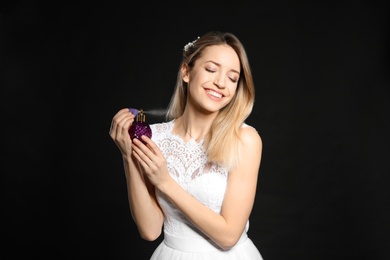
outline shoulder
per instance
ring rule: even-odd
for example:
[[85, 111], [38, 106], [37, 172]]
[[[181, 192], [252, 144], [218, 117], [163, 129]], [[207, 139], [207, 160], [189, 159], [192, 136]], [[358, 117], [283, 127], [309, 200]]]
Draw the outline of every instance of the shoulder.
[[239, 131], [240, 137], [244, 142], [247, 141], [251, 141], [262, 142], [261, 138], [257, 130], [257, 129], [252, 126], [245, 123], [241, 126], [241, 127]]
[[262, 149], [262, 141], [261, 137], [258, 132], [254, 127], [244, 123], [241, 127], [239, 131], [239, 134], [241, 142], [244, 147], [247, 147], [253, 149]]

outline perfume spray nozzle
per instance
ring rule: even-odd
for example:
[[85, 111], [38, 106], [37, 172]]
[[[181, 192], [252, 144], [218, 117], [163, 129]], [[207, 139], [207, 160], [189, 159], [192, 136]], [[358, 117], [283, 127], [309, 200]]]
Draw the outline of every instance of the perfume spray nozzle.
[[139, 112], [139, 110], [134, 108], [129, 108], [129, 111], [135, 116], [137, 116]]

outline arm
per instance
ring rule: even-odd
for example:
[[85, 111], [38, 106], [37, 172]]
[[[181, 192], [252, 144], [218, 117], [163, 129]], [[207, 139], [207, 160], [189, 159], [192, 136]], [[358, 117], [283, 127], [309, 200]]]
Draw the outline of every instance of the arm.
[[134, 120], [134, 115], [130, 113], [128, 109], [126, 108], [119, 111], [113, 118], [109, 134], [121, 151], [126, 179], [127, 189], [129, 204], [132, 216], [136, 224], [142, 238], [146, 240], [155, 240], [161, 233], [163, 222], [163, 214], [157, 202], [154, 191], [154, 188], [146, 177], [145, 178], [137, 162], [132, 155], [132, 142], [128, 133], [128, 130]]
[[155, 149], [155, 145], [148, 137], [143, 138], [152, 149], [150, 151], [138, 141], [134, 141], [135, 146], [133, 147], [135, 156], [140, 162], [145, 171], [145, 173], [153, 184], [170, 199], [172, 203], [186, 215], [189, 220], [201, 230], [210, 238], [224, 249], [230, 248], [236, 244], [240, 237], [244, 229], [253, 207], [256, 192], [258, 173], [260, 165], [262, 149], [262, 141], [256, 130], [250, 127], [240, 129], [240, 133], [242, 141], [240, 147], [240, 155], [238, 165], [229, 172], [229, 178], [222, 208], [221, 215], [217, 214], [190, 195], [177, 184], [173, 179], [169, 178], [169, 174], [163, 170], [163, 161], [159, 152]]

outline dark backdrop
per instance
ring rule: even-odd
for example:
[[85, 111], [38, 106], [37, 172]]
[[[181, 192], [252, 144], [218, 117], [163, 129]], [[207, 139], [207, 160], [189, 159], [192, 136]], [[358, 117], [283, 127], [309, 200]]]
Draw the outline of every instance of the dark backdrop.
[[[256, 200], [250, 221], [249, 235], [260, 250], [265, 260], [306, 259], [314, 260], [327, 259], [390, 259], [389, 216], [389, 113], [389, 8], [385, 1], [286, 2], [278, 1], [263, 3], [213, 1], [178, 2], [174, 5], [135, 2], [71, 3], [64, 1], [3, 1], [1, 5], [0, 32], [2, 167], [1, 173], [3, 254], [9, 259], [147, 259], [160, 241], [148, 242], [141, 240], [130, 215], [120, 153], [108, 134], [112, 116], [123, 107], [151, 109], [166, 107], [172, 94], [183, 46], [208, 30], [231, 31], [239, 37], [247, 49], [256, 85], [256, 103], [248, 123], [256, 127], [263, 139], [264, 147]], [[150, 116], [146, 119], [151, 123], [162, 119]]]

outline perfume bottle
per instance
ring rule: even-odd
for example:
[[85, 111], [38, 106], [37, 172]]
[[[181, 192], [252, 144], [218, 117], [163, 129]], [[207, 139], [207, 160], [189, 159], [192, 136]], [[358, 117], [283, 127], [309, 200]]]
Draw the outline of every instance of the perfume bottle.
[[150, 126], [145, 121], [146, 117], [142, 108], [137, 112], [136, 119], [133, 123], [129, 129], [129, 134], [132, 140], [135, 138], [136, 138], [145, 144], [146, 144], [141, 138], [142, 135], [144, 135], [150, 138], [152, 137], [152, 132]]

